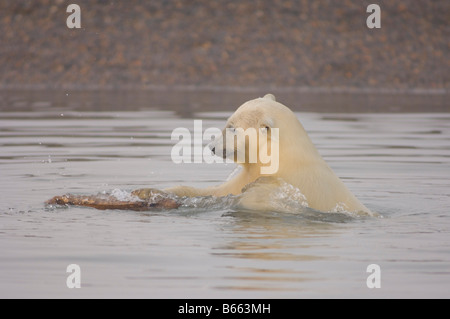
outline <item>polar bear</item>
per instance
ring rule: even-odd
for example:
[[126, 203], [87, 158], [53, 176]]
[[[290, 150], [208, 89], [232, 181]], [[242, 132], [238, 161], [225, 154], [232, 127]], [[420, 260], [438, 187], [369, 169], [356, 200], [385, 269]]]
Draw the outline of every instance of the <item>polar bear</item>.
[[[263, 97], [248, 101], [239, 107], [229, 119], [221, 137], [215, 139], [209, 146], [212, 152], [218, 156], [237, 159], [242, 151], [245, 155], [241, 159], [242, 170], [238, 175], [223, 184], [202, 189], [185, 186], [177, 186], [163, 190], [181, 197], [208, 196], [225, 196], [230, 194], [237, 195], [247, 191], [249, 196], [242, 196], [245, 207], [263, 208], [265, 196], [271, 191], [272, 187], [278, 187], [281, 180], [299, 189], [305, 197], [309, 207], [324, 212], [335, 211], [339, 208], [351, 212], [364, 212], [370, 214], [370, 210], [361, 203], [335, 174], [323, 159], [312, 142], [296, 115], [287, 107], [277, 101], [274, 95], [268, 94]], [[256, 145], [249, 145], [249, 135], [239, 138], [249, 128], [256, 129], [259, 134]], [[259, 157], [253, 161], [249, 161], [249, 155], [253, 152], [269, 154], [276, 163], [264, 161]], [[260, 183], [257, 188], [247, 186], [259, 179], [264, 179], [264, 183]], [[142, 197], [150, 190], [143, 189], [134, 192]], [[236, 134], [236, 139], [231, 133], [231, 139], [241, 141], [236, 143], [230, 143], [230, 132]], [[263, 169], [274, 165], [275, 169]], [[271, 134], [276, 130], [278, 134]]]
[[270, 199], [273, 194], [282, 191], [282, 197], [292, 199], [321, 212], [345, 211], [373, 215], [348, 189], [322, 158], [294, 113], [287, 107], [277, 101], [274, 95], [268, 94], [263, 97], [249, 101], [240, 106], [228, 120], [221, 137], [217, 137], [208, 147], [217, 156], [238, 162], [242, 167], [240, 174], [220, 185], [204, 188], [197, 188], [186, 186], [178, 186], [162, 190], [148, 188], [135, 190], [131, 193], [143, 201], [123, 201], [111, 196], [75, 196], [71, 195], [57, 196], [46, 202], [50, 204], [88, 206], [100, 209], [131, 209], [135, 210], [162, 209], [171, 209], [179, 207], [180, 203], [176, 198], [167, 195], [173, 194], [180, 197], [215, 196], [239, 195], [238, 207], [256, 210], [271, 210], [273, 207]]

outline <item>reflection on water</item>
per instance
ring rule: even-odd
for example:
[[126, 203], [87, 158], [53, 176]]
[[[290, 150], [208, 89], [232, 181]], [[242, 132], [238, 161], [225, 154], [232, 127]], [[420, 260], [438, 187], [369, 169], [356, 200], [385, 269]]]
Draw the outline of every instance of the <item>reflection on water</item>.
[[[117, 189], [125, 191], [145, 187], [165, 188], [179, 183], [199, 187], [222, 183], [235, 168], [229, 164], [175, 164], [170, 161], [171, 131], [177, 127], [193, 128], [193, 121], [172, 111], [88, 112], [41, 107], [46, 110], [27, 112], [2, 112], [0, 116], [0, 250], [0, 296], [5, 297], [119, 297], [219, 297], [223, 298], [250, 297], [296, 298], [303, 297], [449, 297], [450, 269], [449, 221], [450, 151], [450, 117], [449, 113], [393, 114], [346, 114], [296, 113], [324, 158], [362, 202], [383, 217], [353, 216], [342, 213], [327, 214], [305, 209], [298, 213], [278, 211], [257, 212], [240, 210], [232, 197], [219, 201], [210, 198], [194, 199], [177, 210], [152, 212], [100, 211], [87, 208], [46, 208], [43, 202], [54, 195], [66, 193], [90, 194]], [[76, 293], [65, 286], [67, 264], [79, 263], [82, 273], [82, 288]], [[204, 127], [222, 127], [229, 112], [208, 112], [192, 113], [194, 118], [204, 119]], [[382, 269], [382, 289], [368, 290], [366, 267], [374, 262]]]
[[319, 256], [298, 254], [298, 249], [293, 249], [295, 253], [289, 252], [288, 247], [297, 248], [308, 248], [309, 246], [302, 243], [302, 239], [314, 237], [324, 237], [332, 236], [337, 230], [335, 225], [331, 227], [327, 224], [317, 224], [309, 222], [304, 219], [284, 214], [270, 213], [262, 213], [256, 217], [256, 212], [249, 213], [236, 212], [227, 214], [227, 216], [234, 216], [235, 225], [234, 230], [238, 240], [227, 243], [227, 245], [220, 248], [229, 252], [223, 252], [217, 253], [217, 255], [228, 256], [243, 258], [267, 260], [312, 260], [320, 258]]
[[233, 218], [233, 222], [230, 228], [233, 234], [233, 238], [225, 243], [214, 247], [211, 256], [229, 259], [234, 261], [241, 260], [235, 265], [231, 265], [227, 268], [232, 274], [228, 275], [225, 281], [220, 283], [216, 288], [229, 291], [261, 291], [283, 293], [294, 293], [307, 287], [310, 281], [319, 281], [324, 280], [316, 271], [303, 266], [304, 264], [333, 262], [334, 257], [318, 254], [315, 248], [319, 246], [323, 248], [332, 249], [332, 245], [326, 241], [340, 235], [341, 227], [328, 223], [311, 221], [305, 218], [290, 214], [263, 212], [259, 214], [255, 212], [231, 212], [224, 215]]

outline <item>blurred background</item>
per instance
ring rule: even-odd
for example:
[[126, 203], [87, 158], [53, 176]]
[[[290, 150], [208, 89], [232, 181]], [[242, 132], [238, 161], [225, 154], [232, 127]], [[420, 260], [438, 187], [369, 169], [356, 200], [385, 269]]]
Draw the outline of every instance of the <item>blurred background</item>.
[[[120, 1], [114, 0], [7, 0], [0, 3], [0, 110], [21, 111], [57, 105], [77, 110], [134, 110], [150, 108], [170, 108], [187, 117], [197, 110], [233, 110], [245, 101], [270, 92], [276, 94], [280, 101], [298, 111], [336, 112], [356, 112], [449, 111], [450, 65], [449, 53], [450, 25], [450, 2], [446, 0], [397, 0], [381, 1], [281, 0], [237, 1], [215, 0]], [[376, 2], [381, 8], [381, 29], [370, 29], [366, 26], [367, 6]], [[73, 2], [81, 7], [81, 29], [68, 29], [66, 8]]]

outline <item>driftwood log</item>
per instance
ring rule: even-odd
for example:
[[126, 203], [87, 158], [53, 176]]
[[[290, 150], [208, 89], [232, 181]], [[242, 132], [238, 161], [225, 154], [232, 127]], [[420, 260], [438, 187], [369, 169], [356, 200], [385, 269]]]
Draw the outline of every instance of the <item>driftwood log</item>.
[[45, 202], [48, 205], [67, 205], [91, 207], [101, 210], [113, 209], [122, 210], [145, 211], [167, 209], [177, 209], [180, 205], [175, 199], [168, 197], [168, 194], [155, 189], [150, 189], [141, 189], [133, 191], [131, 195], [135, 196], [137, 200], [121, 200], [111, 194], [85, 195], [76, 195], [68, 194], [60, 196], [56, 196]]

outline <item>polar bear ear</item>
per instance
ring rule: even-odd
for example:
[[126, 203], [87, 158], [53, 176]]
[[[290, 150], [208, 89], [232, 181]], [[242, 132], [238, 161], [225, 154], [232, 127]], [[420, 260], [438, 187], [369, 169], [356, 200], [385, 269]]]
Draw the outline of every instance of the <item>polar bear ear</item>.
[[271, 101], [276, 101], [276, 99], [274, 95], [269, 93], [270, 94], [266, 94], [263, 98], [273, 100]]

